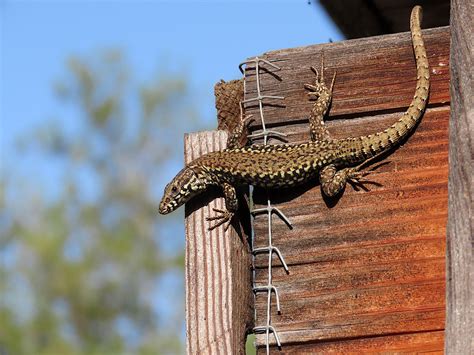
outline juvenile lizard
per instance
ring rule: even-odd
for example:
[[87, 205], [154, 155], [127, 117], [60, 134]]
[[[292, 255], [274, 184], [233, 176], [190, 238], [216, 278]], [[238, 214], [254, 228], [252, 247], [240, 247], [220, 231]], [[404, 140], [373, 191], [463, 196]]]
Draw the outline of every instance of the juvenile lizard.
[[293, 144], [238, 146], [245, 127], [246, 119], [242, 117], [240, 124], [229, 137], [228, 146], [225, 150], [207, 154], [189, 163], [166, 187], [159, 208], [161, 214], [170, 213], [212, 185], [223, 187], [226, 206], [226, 210], [214, 209], [217, 215], [207, 219], [218, 222], [209, 229], [215, 228], [225, 223], [227, 228], [238, 207], [235, 187], [239, 185], [252, 185], [267, 188], [285, 188], [295, 186], [314, 178], [319, 177], [322, 193], [329, 197], [335, 196], [344, 189], [347, 181], [357, 181], [361, 177], [367, 175], [360, 169], [375, 158], [400, 144], [416, 126], [422, 116], [426, 106], [429, 92], [429, 67], [420, 27], [422, 12], [421, 6], [415, 6], [412, 11], [410, 21], [411, 34], [417, 70], [417, 83], [414, 97], [408, 109], [396, 123], [381, 132], [355, 138], [332, 139], [324, 125], [323, 118], [327, 112], [331, 101], [334, 77], [330, 89], [325, 86], [322, 67], [321, 75], [313, 68], [316, 76], [315, 85], [306, 84], [305, 88], [309, 90], [309, 96], [315, 100], [309, 120], [310, 124], [311, 141], [303, 144]]

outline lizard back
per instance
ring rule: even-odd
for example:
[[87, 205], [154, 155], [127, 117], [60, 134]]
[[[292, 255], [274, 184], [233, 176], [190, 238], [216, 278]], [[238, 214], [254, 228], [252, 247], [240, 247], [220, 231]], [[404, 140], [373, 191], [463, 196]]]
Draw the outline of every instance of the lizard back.
[[383, 131], [365, 136], [342, 139], [328, 139], [295, 145], [285, 144], [262, 146], [257, 145], [214, 152], [197, 159], [190, 165], [203, 167], [212, 177], [213, 181], [217, 184], [224, 182], [235, 184], [248, 184], [267, 187], [287, 187], [296, 185], [314, 177], [322, 167], [332, 164], [336, 167], [356, 165], [389, 150], [398, 145], [405, 139], [416, 126], [421, 118], [426, 106], [429, 92], [429, 67], [420, 27], [422, 11], [420, 6], [416, 6], [412, 12], [410, 20], [411, 34], [417, 69], [417, 83], [413, 99], [408, 109], [398, 121]]

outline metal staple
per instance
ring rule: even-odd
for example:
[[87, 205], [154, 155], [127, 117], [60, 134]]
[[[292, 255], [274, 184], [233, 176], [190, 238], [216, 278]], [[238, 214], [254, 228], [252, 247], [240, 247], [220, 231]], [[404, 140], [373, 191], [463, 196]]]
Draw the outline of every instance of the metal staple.
[[[271, 324], [271, 297], [273, 292], [275, 295], [277, 312], [281, 313], [280, 301], [277, 287], [272, 284], [272, 262], [273, 254], [277, 255], [286, 272], [289, 273], [288, 267], [279, 249], [273, 245], [272, 238], [272, 215], [275, 214], [286, 223], [291, 230], [292, 226], [290, 221], [283, 213], [280, 209], [271, 205], [271, 202], [267, 191], [267, 206], [263, 208], [253, 209], [253, 188], [251, 185], [250, 192], [251, 205], [252, 227], [251, 243], [253, 258], [253, 287], [254, 297], [256, 298], [258, 293], [267, 293], [266, 324], [262, 326], [257, 326], [253, 329], [255, 334], [266, 334], [266, 353], [270, 354], [270, 332], [274, 337], [277, 345], [281, 350], [281, 343], [277, 331]], [[255, 64], [256, 86], [257, 96], [253, 98], [243, 100], [242, 105], [248, 103], [257, 101], [262, 127], [262, 131], [248, 136], [250, 138], [258, 138], [263, 137], [263, 144], [267, 145], [269, 136], [275, 136], [281, 138], [287, 135], [278, 131], [268, 130], [266, 127], [263, 110], [264, 104], [263, 100], [270, 99], [284, 100], [283, 96], [262, 95], [260, 81], [260, 65], [264, 64], [275, 70], [280, 70], [280, 68], [267, 60], [256, 57], [240, 64], [239, 68], [244, 76], [244, 93], [246, 82], [246, 70], [244, 70], [244, 65]], [[267, 214], [268, 222], [268, 246], [259, 248], [254, 248], [254, 221], [256, 214]], [[258, 286], [256, 284], [255, 258], [257, 254], [268, 253], [268, 277], [266, 285]]]

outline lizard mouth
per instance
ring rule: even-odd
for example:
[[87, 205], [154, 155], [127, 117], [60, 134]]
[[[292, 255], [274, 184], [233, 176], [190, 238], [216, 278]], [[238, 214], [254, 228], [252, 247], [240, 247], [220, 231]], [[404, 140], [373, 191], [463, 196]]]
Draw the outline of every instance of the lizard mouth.
[[165, 215], [171, 212], [171, 210], [170, 206], [166, 205], [163, 203], [161, 203], [159, 207], [159, 213], [163, 215]]

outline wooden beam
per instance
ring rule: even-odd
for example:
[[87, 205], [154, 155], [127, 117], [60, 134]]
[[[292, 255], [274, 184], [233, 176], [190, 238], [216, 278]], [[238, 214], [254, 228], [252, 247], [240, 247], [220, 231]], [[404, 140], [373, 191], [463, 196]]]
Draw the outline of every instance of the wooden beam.
[[[185, 207], [186, 212], [186, 320], [187, 354], [245, 354], [245, 334], [253, 325], [253, 302], [251, 276], [251, 260], [247, 238], [241, 229], [235, 230], [232, 225], [226, 233], [222, 226], [210, 232], [208, 228], [209, 224], [205, 217], [214, 215], [213, 208], [224, 208], [224, 199], [216, 192], [211, 192], [189, 202]], [[185, 136], [185, 162], [188, 163], [204, 154], [225, 148], [227, 134], [222, 131], [190, 133]]]
[[473, 180], [474, 172], [473, 166], [474, 146], [474, 111], [472, 69], [474, 64], [472, 60], [473, 50], [473, 12], [474, 6], [473, 1], [451, 0], [451, 52], [450, 56], [451, 66], [451, 94], [452, 106], [449, 130], [449, 204], [447, 238], [447, 296], [446, 342], [445, 351], [449, 354], [472, 354], [474, 350], [474, 339], [473, 335], [474, 327], [474, 290], [474, 260], [473, 256], [474, 236], [472, 228], [474, 224], [473, 206], [474, 196]]
[[[320, 2], [332, 18], [343, 34], [349, 39], [373, 36], [385, 33], [390, 33], [391, 29], [381, 16], [376, 6], [374, 6], [372, 2], [364, 0], [338, 1], [332, 0], [320, 0]], [[353, 20], [357, 18], [357, 22]]]
[[[273, 244], [280, 249], [290, 269], [288, 276], [276, 261], [272, 281], [279, 291], [282, 314], [272, 313], [272, 323], [280, 336], [284, 353], [353, 352], [442, 351], [445, 319], [445, 239], [447, 215], [449, 92], [449, 27], [424, 30], [432, 81], [429, 106], [420, 124], [404, 145], [388, 156], [382, 165], [368, 177], [377, 184], [367, 186], [370, 191], [356, 191], [349, 185], [340, 200], [323, 200], [317, 181], [289, 190], [271, 191], [272, 204], [280, 209], [293, 221], [294, 229], [290, 230], [280, 221], [273, 219]], [[282, 95], [286, 100], [264, 106], [265, 120], [275, 130], [286, 133], [290, 144], [309, 141], [308, 115], [312, 104], [308, 99], [302, 84], [313, 82], [314, 77], [308, 66], [319, 67], [322, 52], [325, 60], [325, 78], [329, 83], [335, 70], [337, 75], [327, 127], [334, 138], [364, 135], [382, 130], [398, 120], [412, 99], [416, 84], [416, 70], [409, 32], [391, 35], [268, 52], [263, 57], [281, 67], [280, 71], [261, 73], [262, 95]], [[263, 247], [267, 241], [267, 222], [263, 215], [255, 218], [255, 247]], [[265, 284], [267, 277], [266, 258], [256, 256], [256, 285]], [[266, 319], [266, 298], [256, 296], [256, 326], [264, 324]], [[255, 76], [250, 67], [247, 76], [245, 98], [255, 97]], [[254, 196], [255, 208], [265, 206], [266, 194], [256, 188]], [[265, 337], [258, 334], [256, 341], [259, 353], [265, 354]], [[246, 106], [246, 114], [259, 115], [254, 104]], [[258, 119], [251, 123], [253, 131], [261, 128]]]
[[353, 0], [349, 1], [345, 0], [321, 0], [318, 2], [314, 2], [315, 6], [322, 5], [347, 39], [352, 39], [408, 31], [410, 26], [408, 20], [412, 8], [416, 5], [421, 5], [423, 8], [423, 28], [432, 28], [449, 25], [449, 13], [450, 7], [449, 0], [431, 0], [427, 1], [413, 0]]
[[[294, 229], [289, 231], [283, 223], [276, 221], [273, 226], [273, 244], [280, 248], [290, 269], [290, 276], [276, 263], [273, 274], [274, 285], [279, 289], [282, 314], [272, 313], [272, 322], [278, 331], [285, 352], [292, 353], [294, 347], [316, 352], [378, 352], [435, 350], [442, 351], [445, 314], [445, 235], [447, 215], [448, 133], [449, 107], [428, 110], [417, 130], [405, 145], [386, 158], [387, 163], [370, 175], [370, 180], [381, 185], [368, 185], [369, 191], [356, 191], [349, 185], [339, 201], [328, 203], [321, 195], [320, 187], [316, 182], [288, 191], [275, 191], [271, 194], [272, 204], [281, 209], [293, 223]], [[397, 120], [400, 114], [391, 114], [358, 120], [354, 119], [327, 124], [334, 137], [357, 135], [363, 132], [380, 130]], [[267, 222], [258, 215], [255, 221], [255, 247], [264, 247], [267, 237]], [[257, 284], [263, 284], [267, 277], [265, 258], [257, 258], [255, 263]], [[302, 125], [287, 131], [289, 140], [302, 141], [307, 137], [307, 128]], [[256, 325], [264, 323], [266, 306], [264, 297], [257, 297], [256, 309], [257, 313]], [[266, 195], [256, 190], [254, 197], [256, 208], [264, 206]], [[257, 336], [257, 344], [264, 354], [264, 337]]]
[[[308, 99], [304, 84], [314, 82], [314, 75], [309, 66], [320, 67], [321, 57], [324, 53], [325, 75], [328, 83], [335, 71], [337, 73], [331, 107], [328, 120], [351, 118], [391, 112], [404, 111], [412, 99], [416, 83], [416, 69], [411, 42], [410, 34], [406, 32], [397, 34], [273, 51], [264, 54], [264, 58], [273, 62], [282, 69], [273, 73], [279, 80], [269, 74], [261, 76], [262, 95], [280, 95], [286, 98], [281, 102], [266, 101], [265, 116], [267, 124], [274, 126], [287, 126], [307, 121], [313, 103]], [[449, 103], [449, 27], [422, 30], [431, 71], [431, 81], [429, 106], [439, 106]], [[254, 69], [250, 66], [247, 71], [245, 98], [256, 97]], [[258, 105], [248, 103], [245, 114], [253, 114], [258, 117]], [[251, 130], [260, 128], [260, 121], [256, 119], [251, 122]]]

